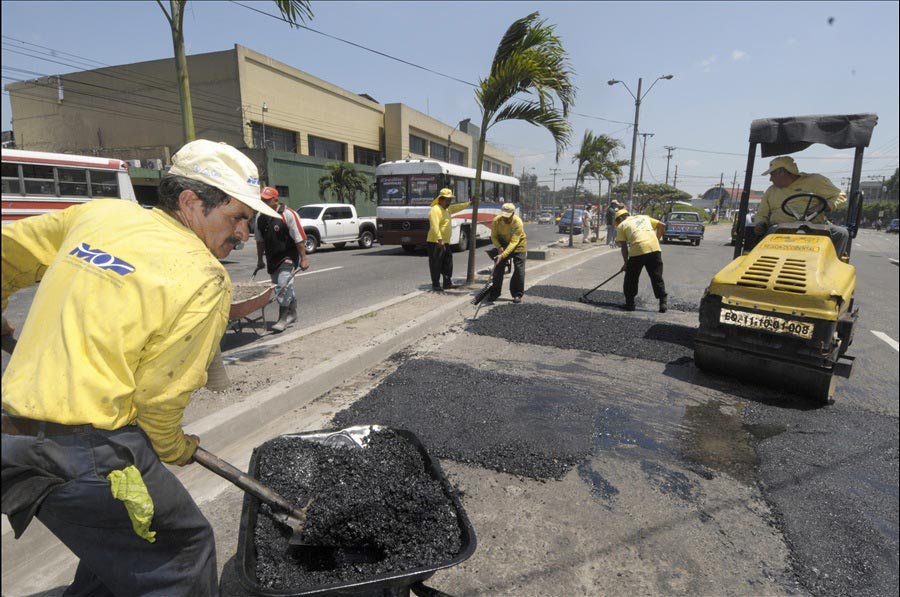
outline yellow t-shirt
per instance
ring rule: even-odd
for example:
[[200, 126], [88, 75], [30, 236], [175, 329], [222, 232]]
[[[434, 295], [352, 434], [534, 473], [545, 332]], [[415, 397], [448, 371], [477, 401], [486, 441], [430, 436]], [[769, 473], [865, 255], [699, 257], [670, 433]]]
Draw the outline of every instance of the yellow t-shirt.
[[645, 215], [631, 215], [620, 223], [616, 230], [616, 242], [626, 242], [628, 246], [628, 257], [633, 257], [661, 250], [657, 236], [656, 228], [660, 221]]
[[[760, 203], [754, 222], [758, 223], [777, 224], [796, 222], [795, 218], [785, 213], [781, 208], [783, 202], [787, 197], [799, 193], [813, 193], [822, 197], [826, 200], [831, 211], [846, 202], [847, 198], [845, 193], [833, 185], [827, 177], [817, 174], [811, 174], [801, 173], [799, 178], [792, 184], [784, 188], [780, 188], [773, 185], [766, 191]], [[791, 202], [797, 212], [801, 214], [810, 198], [799, 198]], [[824, 224], [826, 220], [824, 212], [812, 221], [817, 224]], [[814, 199], [810, 205], [813, 209], [818, 203]]]
[[227, 325], [232, 287], [226, 270], [196, 235], [165, 213], [120, 200], [96, 200], [61, 211], [26, 219], [2, 227], [2, 301], [4, 311], [11, 293], [41, 281], [2, 381], [2, 407], [13, 415], [65, 424], [88, 424], [107, 431], [136, 423], [146, 432], [162, 461], [184, 464], [193, 452], [193, 440], [186, 439], [181, 427], [183, 412], [194, 390], [206, 384], [206, 372]]
[[526, 236], [524, 230], [524, 225], [520, 217], [515, 215], [508, 221], [500, 214], [493, 219], [492, 226], [491, 239], [492, 243], [497, 250], [501, 252], [501, 256], [505, 259], [513, 252], [527, 252]]
[[429, 213], [429, 220], [430, 226], [427, 238], [427, 242], [438, 242], [439, 239], [446, 243], [450, 243], [452, 232], [451, 219], [451, 215], [465, 209], [471, 205], [471, 201], [466, 203], [454, 204], [450, 205], [448, 209], [444, 209], [438, 203], [432, 206]]

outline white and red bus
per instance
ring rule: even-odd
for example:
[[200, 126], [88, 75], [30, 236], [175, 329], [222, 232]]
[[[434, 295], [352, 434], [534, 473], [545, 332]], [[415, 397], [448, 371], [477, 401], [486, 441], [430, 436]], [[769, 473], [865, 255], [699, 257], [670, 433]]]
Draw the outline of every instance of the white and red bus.
[[129, 176], [127, 163], [122, 160], [97, 157], [7, 149], [2, 149], [2, 223], [6, 224], [27, 217], [56, 211], [97, 198], [117, 198], [136, 202], [135, 193]]
[[[442, 188], [451, 188], [455, 196], [454, 203], [470, 202], [474, 193], [476, 170], [432, 159], [408, 159], [382, 163], [376, 167], [377, 205], [376, 213], [379, 242], [383, 245], [400, 245], [409, 252], [426, 242], [429, 226], [428, 216], [432, 202]], [[519, 204], [519, 182], [518, 178], [483, 171], [477, 225], [474, 230], [477, 238], [489, 238], [491, 221], [500, 213], [500, 208], [504, 202]], [[451, 246], [456, 252], [467, 249], [469, 235], [473, 233], [471, 207], [453, 214]]]

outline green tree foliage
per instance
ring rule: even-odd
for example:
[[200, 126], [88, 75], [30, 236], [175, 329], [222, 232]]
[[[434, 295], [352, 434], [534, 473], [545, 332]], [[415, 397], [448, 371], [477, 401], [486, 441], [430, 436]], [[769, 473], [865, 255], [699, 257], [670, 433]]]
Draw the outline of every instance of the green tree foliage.
[[331, 162], [326, 164], [327, 173], [318, 179], [319, 190], [318, 194], [321, 199], [326, 200], [328, 195], [333, 196], [338, 203], [348, 203], [356, 205], [356, 197], [360, 194], [373, 201], [370, 184], [368, 177], [354, 168], [351, 164], [344, 162]]
[[[163, 5], [162, 0], [156, 0], [169, 23], [173, 42], [176, 72], [181, 103], [184, 144], [196, 139], [193, 117], [188, 68], [185, 54], [183, 22], [184, 11], [187, 0], [169, 0], [169, 10]], [[274, 0], [285, 21], [292, 27], [299, 27], [301, 23], [312, 19], [313, 15], [308, 0]]]
[[[482, 116], [476, 163], [476, 192], [473, 198], [472, 221], [477, 222], [484, 153], [488, 130], [495, 124], [507, 120], [520, 120], [546, 129], [552, 136], [556, 145], [556, 158], [568, 144], [572, 128], [567, 119], [569, 107], [574, 103], [575, 88], [571, 82], [573, 72], [568, 62], [568, 56], [553, 28], [539, 19], [539, 13], [535, 12], [512, 23], [502, 38], [494, 56], [489, 76], [480, 80], [476, 92], [476, 100], [481, 110]], [[466, 284], [473, 284], [475, 273], [475, 234], [470, 234]]]
[[[649, 213], [653, 211], [660, 213], [668, 208], [675, 201], [690, 202], [691, 194], [669, 185], [643, 182], [634, 182], [634, 190], [633, 195], [634, 203], [633, 210], [637, 213]], [[627, 196], [627, 184], [619, 184], [613, 190], [613, 195]]]

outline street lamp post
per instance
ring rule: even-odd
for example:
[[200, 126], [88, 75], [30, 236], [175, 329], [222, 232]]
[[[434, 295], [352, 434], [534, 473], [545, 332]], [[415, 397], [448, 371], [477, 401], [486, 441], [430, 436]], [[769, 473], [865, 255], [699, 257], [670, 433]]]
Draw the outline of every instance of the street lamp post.
[[670, 80], [675, 76], [668, 74], [657, 78], [646, 91], [642, 95], [642, 79], [639, 78], [636, 96], [627, 86], [623, 81], [612, 79], [607, 82], [610, 86], [621, 83], [635, 100], [635, 113], [633, 129], [633, 135], [631, 155], [627, 204], [627, 208], [630, 212], [633, 208], [633, 194], [635, 166], [640, 104], [642, 100], [660, 79]]
[[265, 149], [267, 145], [266, 142], [265, 119], [265, 115], [268, 110], [267, 103], [263, 101], [261, 114], [262, 118], [262, 141], [263, 149]]

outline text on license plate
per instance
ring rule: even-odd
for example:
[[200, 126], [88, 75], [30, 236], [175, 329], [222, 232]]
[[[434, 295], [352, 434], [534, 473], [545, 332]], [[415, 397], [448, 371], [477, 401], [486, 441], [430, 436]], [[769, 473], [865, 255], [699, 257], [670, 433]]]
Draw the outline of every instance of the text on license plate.
[[810, 323], [777, 317], [727, 309], [722, 309], [720, 313], [720, 322], [725, 324], [756, 329], [773, 333], [784, 334], [810, 339], [813, 335], [814, 325]]

